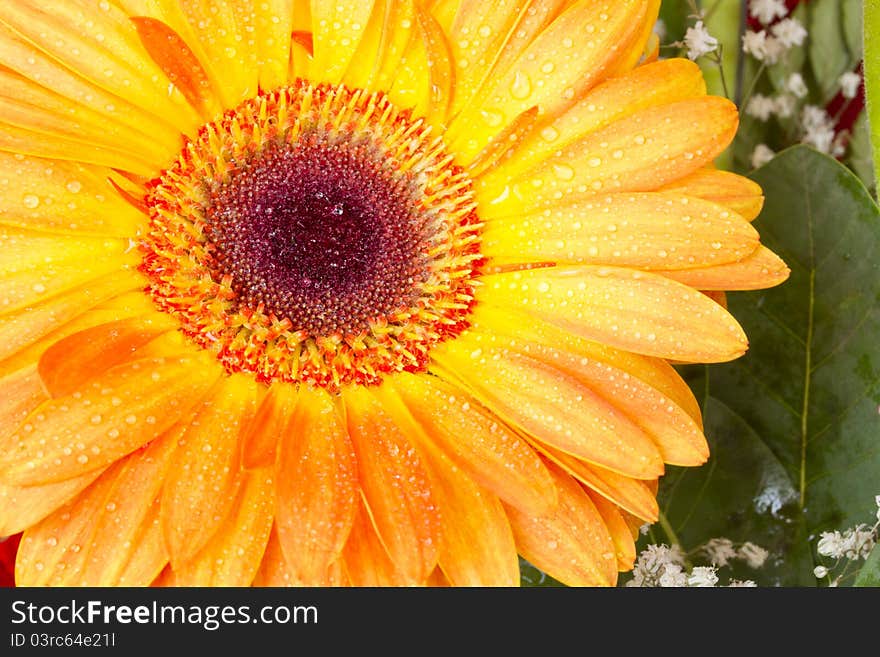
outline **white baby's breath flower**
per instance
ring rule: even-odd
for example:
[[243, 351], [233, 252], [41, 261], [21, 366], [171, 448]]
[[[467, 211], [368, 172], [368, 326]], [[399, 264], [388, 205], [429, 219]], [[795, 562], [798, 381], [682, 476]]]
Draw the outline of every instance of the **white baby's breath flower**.
[[659, 578], [658, 583], [660, 587], [683, 587], [688, 585], [688, 577], [679, 564], [668, 564], [664, 566], [663, 571]]
[[747, 30], [744, 35], [742, 41], [742, 46], [743, 52], [767, 64], [772, 64], [776, 62], [784, 50], [779, 40], [772, 36], [770, 36], [763, 30], [756, 32], [751, 30]]
[[770, 29], [771, 33], [778, 41], [784, 49], [802, 45], [808, 33], [801, 23], [795, 18], [787, 18], [775, 24]]
[[736, 557], [736, 551], [731, 540], [726, 538], [713, 538], [703, 545], [701, 550], [707, 557], [714, 566], [721, 567], [726, 566], [730, 560]]
[[807, 86], [801, 74], [794, 72], [785, 80], [785, 89], [798, 98], [804, 98], [808, 92]]
[[850, 560], [867, 559], [874, 546], [875, 542], [872, 530], [864, 524], [860, 524], [855, 527], [846, 530], [843, 535], [844, 552], [844, 556]]
[[819, 151], [831, 154], [835, 137], [834, 125], [831, 118], [823, 108], [807, 104], [801, 111], [801, 125], [803, 132], [801, 142], [812, 145]]
[[718, 581], [715, 567], [703, 566], [697, 566], [692, 569], [691, 573], [687, 579], [687, 585], [691, 587], [714, 587]]
[[750, 542], [745, 542], [738, 550], [738, 557], [743, 560], [752, 568], [760, 568], [765, 562], [769, 554], [767, 550], [762, 547]]
[[839, 531], [834, 531], [830, 532], [822, 532], [819, 540], [817, 544], [817, 552], [821, 555], [833, 558], [839, 558], [843, 556], [845, 547], [843, 537]]
[[757, 584], [752, 580], [738, 580], [734, 579], [729, 582], [728, 587], [757, 587]]
[[750, 162], [752, 168], [758, 168], [769, 162], [775, 156], [775, 152], [765, 144], [761, 143], [756, 146], [751, 155]]
[[824, 566], [819, 565], [814, 568], [813, 573], [816, 578], [822, 578], [828, 575], [828, 569]]
[[878, 508], [876, 515], [877, 520], [880, 521], [880, 495], [876, 495], [878, 496], [875, 496], [875, 502]]
[[[686, 578], [682, 568], [684, 564], [684, 554], [679, 546], [672, 546], [651, 544], [640, 552], [633, 568], [633, 579], [626, 583], [626, 586], [639, 587], [649, 587], [666, 586], [660, 581], [673, 582], [678, 582], [682, 577]], [[686, 585], [682, 584], [668, 584], [671, 586]]]
[[797, 102], [795, 97], [789, 94], [780, 94], [773, 98], [774, 108], [774, 113], [781, 118], [787, 118], [793, 116]]
[[755, 93], [750, 97], [745, 110], [748, 115], [763, 121], [768, 120], [775, 110], [775, 104], [772, 98], [759, 93]]
[[749, 5], [749, 12], [751, 16], [755, 18], [764, 25], [771, 23], [776, 18], [782, 17], [786, 15], [787, 9], [783, 0], [750, 0]]
[[842, 97], [849, 99], [855, 98], [858, 93], [862, 78], [858, 73], [852, 72], [846, 72], [840, 76], [839, 81]]
[[702, 56], [717, 50], [718, 44], [717, 39], [711, 36], [702, 21], [698, 21], [695, 25], [687, 29], [684, 39], [684, 44], [688, 49], [687, 55], [689, 59], [695, 60]]

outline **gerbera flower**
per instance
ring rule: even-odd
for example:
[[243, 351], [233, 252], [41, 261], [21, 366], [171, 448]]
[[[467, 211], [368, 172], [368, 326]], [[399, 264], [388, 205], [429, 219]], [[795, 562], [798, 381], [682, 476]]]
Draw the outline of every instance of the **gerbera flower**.
[[723, 306], [722, 290], [772, 287], [788, 275], [749, 223], [762, 206], [761, 189], [746, 179], [711, 167], [738, 127], [734, 104], [707, 94], [698, 66], [686, 60], [657, 61], [651, 37], [658, 0], [463, 2], [276, 0], [61, 0], [0, 3], [0, 192], [2, 199], [0, 354], [0, 536], [23, 532], [15, 570], [21, 585], [337, 585], [517, 585], [520, 555], [567, 585], [611, 585], [634, 561], [633, 529], [657, 518], [656, 484], [666, 464], [698, 465], [708, 457], [695, 398], [669, 362], [730, 361], [746, 351], [746, 335]]

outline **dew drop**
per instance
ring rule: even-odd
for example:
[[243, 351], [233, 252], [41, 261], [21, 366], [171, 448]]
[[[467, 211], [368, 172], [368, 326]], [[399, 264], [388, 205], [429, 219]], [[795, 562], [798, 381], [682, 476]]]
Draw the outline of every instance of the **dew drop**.
[[481, 115], [484, 121], [488, 126], [493, 127], [497, 127], [503, 122], [504, 118], [503, 114], [497, 111], [491, 110], [481, 110]]
[[510, 92], [513, 97], [521, 100], [526, 98], [530, 95], [532, 90], [531, 81], [529, 77], [526, 73], [517, 70], [510, 88]]
[[33, 194], [28, 194], [23, 197], [22, 201], [25, 207], [32, 209], [36, 208], [39, 205], [40, 201], [39, 197]]
[[541, 130], [540, 134], [543, 139], [548, 142], [555, 141], [559, 136], [559, 131], [555, 128], [551, 126], [548, 126]]
[[558, 164], [553, 165], [553, 170], [555, 174], [559, 179], [564, 180], [570, 180], [574, 178], [575, 172], [570, 166], [566, 165]]

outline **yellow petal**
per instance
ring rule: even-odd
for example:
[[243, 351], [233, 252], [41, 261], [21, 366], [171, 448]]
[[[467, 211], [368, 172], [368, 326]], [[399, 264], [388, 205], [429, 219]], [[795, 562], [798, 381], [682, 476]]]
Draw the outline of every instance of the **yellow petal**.
[[513, 176], [539, 163], [557, 151], [583, 139], [592, 133], [632, 114], [648, 108], [706, 95], [706, 89], [702, 71], [695, 63], [684, 59], [670, 59], [639, 67], [623, 75], [606, 80], [592, 89], [580, 100], [560, 115], [548, 117], [541, 129], [526, 137], [517, 144], [502, 168], [490, 171], [477, 183], [481, 198], [493, 198]]
[[689, 287], [655, 274], [616, 267], [565, 266], [494, 275], [486, 278], [485, 296], [495, 304], [521, 308], [538, 317], [585, 338], [637, 353], [688, 362], [720, 362], [735, 359], [746, 351], [748, 344], [746, 336], [737, 322], [728, 312], [703, 295]]
[[45, 402], [35, 409], [18, 430], [0, 443], [0, 477], [11, 485], [31, 485], [61, 481], [101, 468], [156, 438], [173, 425], [206, 390], [215, 379], [216, 370], [193, 358], [181, 357], [165, 359], [143, 359], [115, 367], [70, 395]]
[[561, 497], [557, 509], [541, 516], [530, 516], [512, 508], [506, 508], [520, 554], [531, 563], [559, 581], [570, 586], [615, 586], [617, 579], [617, 564], [614, 545], [609, 530], [587, 493], [569, 476], [554, 466], [549, 465]]
[[182, 436], [178, 457], [182, 466], [170, 473], [163, 487], [161, 505], [162, 526], [174, 569], [193, 558], [206, 544], [222, 525], [231, 510], [241, 483], [239, 435], [255, 411], [256, 382], [247, 375], [223, 376], [214, 388], [197, 407]]
[[358, 477], [371, 520], [391, 560], [406, 579], [424, 581], [436, 564], [440, 525], [429, 479], [416, 449], [394, 420], [366, 388], [353, 387], [344, 389], [343, 397], [347, 412], [348, 428], [357, 457]]
[[550, 216], [536, 212], [489, 221], [484, 231], [483, 250], [493, 264], [552, 262], [559, 264], [605, 264], [649, 270], [680, 270], [738, 261], [754, 251], [759, 241], [758, 233], [749, 223], [723, 206], [696, 198], [654, 193], [605, 194], [569, 204], [561, 202]]
[[341, 81], [356, 51], [372, 13], [374, 4], [374, 0], [341, 0], [332, 2], [324, 0], [311, 0], [314, 58], [311, 71], [316, 81], [337, 84]]
[[587, 487], [646, 522], [653, 522], [657, 520], [659, 511], [656, 499], [645, 481], [634, 479], [583, 461], [562, 452], [542, 446], [542, 451], [551, 460]]
[[85, 234], [131, 238], [136, 237], [147, 224], [146, 218], [118, 195], [108, 181], [111, 170], [79, 163], [55, 161], [0, 152], [0, 177], [9, 181], [8, 185], [0, 185], [0, 204], [3, 208], [0, 224], [36, 230], [80, 235]]
[[477, 198], [484, 205], [494, 206], [491, 211], [496, 217], [524, 210], [554, 206], [562, 198], [609, 192], [650, 191], [687, 175], [710, 162], [730, 143], [737, 129], [738, 117], [736, 106], [724, 98], [706, 96], [647, 108], [628, 115], [551, 154], [512, 180], [503, 196], [495, 194], [498, 188], [481, 190]]
[[[197, 116], [180, 95], [170, 97], [167, 91], [167, 79], [151, 59], [145, 57], [136, 31], [125, 13], [112, 3], [84, 3], [53, 5], [50, 11], [40, 0], [23, 0], [15, 3], [3, 3], [0, 12], [0, 20], [34, 45], [34, 49], [40, 49], [77, 74], [109, 92], [138, 105], [150, 113], [185, 131], [198, 124]], [[90, 29], [84, 30], [82, 26], [90, 23]]]
[[554, 116], [560, 113], [588, 89], [606, 77], [616, 60], [637, 34], [645, 9], [643, 0], [622, 0], [615, 2], [578, 2], [563, 12], [532, 41], [504, 72], [496, 69], [488, 83], [473, 98], [450, 125], [448, 139], [452, 150], [460, 154], [465, 161], [474, 153], [482, 149], [486, 142], [499, 128], [532, 106], [538, 106], [541, 113]]
[[271, 469], [265, 468], [244, 474], [242, 482], [227, 518], [206, 545], [190, 560], [180, 566], [173, 566], [175, 586], [198, 586], [209, 587], [248, 586], [252, 583], [261, 564], [272, 526], [273, 488]]
[[323, 391], [302, 387], [295, 411], [281, 434], [276, 466], [275, 503], [276, 527], [289, 572], [294, 579], [306, 585], [327, 585], [329, 568], [339, 557], [350, 532], [358, 502], [358, 486], [357, 465], [351, 440], [344, 421], [330, 396]]
[[531, 353], [514, 349], [510, 341], [487, 334], [481, 337], [474, 332], [434, 349], [432, 354], [440, 365], [444, 376], [454, 377], [503, 420], [541, 442], [577, 457], [633, 477], [650, 478], [663, 473], [663, 464], [656, 446], [644, 432], [620, 411], [587, 386], [576, 376]]
[[29, 308], [8, 315], [0, 315], [0, 360], [4, 360], [98, 304], [120, 294], [143, 285], [143, 278], [132, 272], [124, 270], [102, 277], [66, 294], [51, 297]]
[[[468, 473], [476, 482], [513, 506], [532, 513], [542, 513], [557, 502], [552, 480], [543, 463], [531, 447], [467, 392], [436, 377], [417, 376], [401, 373], [389, 378], [379, 392], [388, 393], [391, 388], [399, 394], [399, 399], [414, 418], [430, 443], [437, 446], [459, 467]], [[388, 404], [395, 403], [387, 393], [382, 399]]]

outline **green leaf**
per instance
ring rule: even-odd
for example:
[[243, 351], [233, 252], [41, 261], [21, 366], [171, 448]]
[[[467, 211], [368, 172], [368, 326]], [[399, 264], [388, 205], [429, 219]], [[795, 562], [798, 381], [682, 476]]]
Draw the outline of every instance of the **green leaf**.
[[854, 124], [848, 146], [849, 150], [846, 163], [862, 181], [872, 194], [876, 187], [870, 139], [870, 133], [867, 120], [867, 113], [862, 111]]
[[852, 57], [857, 60], [862, 58], [863, 49], [862, 34], [863, 29], [862, 25], [863, 15], [863, 0], [842, 0], [842, 24], [846, 45]]
[[874, 548], [865, 563], [862, 567], [854, 583], [855, 587], [880, 587], [880, 544], [874, 546]]
[[880, 97], [880, 42], [880, 0], [864, 0], [864, 23], [863, 28], [865, 85], [866, 91], [866, 106], [870, 128], [875, 176], [875, 180], [880, 180], [880, 175], [877, 170], [880, 166]]
[[782, 257], [792, 269], [790, 280], [770, 290], [729, 294], [729, 306], [750, 337], [750, 352], [734, 362], [706, 367], [691, 383], [704, 404], [706, 432], [714, 451], [707, 466], [684, 470], [662, 480], [660, 499], [673, 532], [688, 550], [721, 532], [734, 533], [733, 540], [748, 540], [768, 548], [784, 567], [764, 574], [764, 584], [805, 585], [816, 580], [811, 576], [813, 541], [820, 531], [841, 529], [864, 521], [864, 505], [874, 497], [880, 473], [880, 285], [880, 211], [857, 177], [841, 163], [802, 144], [784, 151], [751, 176], [763, 187], [767, 202], [757, 225], [763, 243]]
[[824, 100], [828, 100], [837, 92], [839, 76], [851, 68], [851, 59], [845, 42], [842, 24], [841, 9], [839, 0], [816, 0], [809, 4], [810, 9], [809, 40], [809, 57], [811, 66]]

